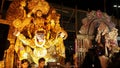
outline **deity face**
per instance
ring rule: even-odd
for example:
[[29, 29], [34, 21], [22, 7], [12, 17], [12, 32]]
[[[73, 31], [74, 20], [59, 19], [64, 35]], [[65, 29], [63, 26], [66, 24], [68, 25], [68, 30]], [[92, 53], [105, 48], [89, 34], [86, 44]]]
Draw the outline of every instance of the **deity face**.
[[52, 13], [56, 13], [56, 10], [54, 9], [53, 8]]
[[37, 31], [36, 34], [36, 38], [39, 40], [43, 40], [44, 38], [44, 31]]
[[64, 41], [67, 37], [67, 33], [64, 31], [60, 31], [62, 32], [59, 32], [57, 37], [60, 37], [64, 39]]
[[65, 34], [62, 32], [58, 33], [61, 34], [59, 36], [63, 38], [65, 37]]
[[43, 16], [42, 15], [42, 11], [41, 10], [37, 10], [36, 12], [36, 16], [39, 17]]
[[87, 17], [89, 20], [95, 18], [96, 16], [96, 12], [94, 11], [90, 11], [92, 12], [87, 13]]
[[39, 47], [43, 47], [45, 43], [46, 39], [45, 41], [45, 31], [43, 30], [36, 30], [35, 33], [35, 38], [34, 36], [35, 41], [35, 45]]
[[24, 7], [26, 6], [26, 2], [25, 1], [21, 1], [20, 5]]

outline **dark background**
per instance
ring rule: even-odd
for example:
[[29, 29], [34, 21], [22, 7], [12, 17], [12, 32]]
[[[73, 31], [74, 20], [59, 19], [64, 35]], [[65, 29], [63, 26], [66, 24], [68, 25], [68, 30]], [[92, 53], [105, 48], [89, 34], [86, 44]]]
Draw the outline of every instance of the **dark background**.
[[[106, 12], [110, 15], [115, 15], [113, 16], [119, 17], [118, 13], [119, 15], [120, 13], [120, 8], [113, 8], [114, 3], [115, 4], [120, 5], [120, 1], [118, 0], [46, 0], [47, 2], [57, 4], [60, 6], [64, 6], [69, 7], [75, 9], [77, 6], [77, 9], [82, 10], [88, 11], [93, 10], [100, 10], [104, 12]], [[5, 2], [4, 1], [4, 5], [3, 9], [7, 9], [9, 5], [12, 1], [13, 0], [4, 0]], [[2, 4], [2, 0], [0, 0], [0, 6]]]
[[105, 12], [109, 14], [110, 15], [112, 15], [116, 17], [116, 18], [120, 18], [120, 8], [114, 8], [113, 5], [115, 4], [116, 5], [120, 5], [120, 0], [45, 0], [49, 2], [49, 3], [53, 3], [58, 4], [61, 6], [65, 6], [75, 9], [77, 6], [77, 9], [82, 10], [88, 11], [95, 10], [102, 10], [100, 11]]
[[109, 14], [113, 14], [112, 9], [113, 11], [113, 7], [112, 7], [115, 1], [116, 2], [118, 3], [118, 0], [46, 0], [51, 3], [55, 3], [61, 5], [69, 7], [74, 8], [77, 6], [78, 9], [81, 10], [87, 10], [85, 11], [92, 10], [100, 10], [108, 13]]

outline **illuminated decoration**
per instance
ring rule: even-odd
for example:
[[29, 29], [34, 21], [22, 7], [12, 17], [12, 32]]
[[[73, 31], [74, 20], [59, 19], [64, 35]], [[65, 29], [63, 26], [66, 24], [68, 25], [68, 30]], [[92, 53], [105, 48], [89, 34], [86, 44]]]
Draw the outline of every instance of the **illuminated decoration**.
[[[83, 61], [86, 55], [86, 52], [91, 53], [90, 55], [98, 55], [101, 65], [102, 68], [107, 68], [108, 58], [110, 59], [113, 55], [114, 57], [114, 53], [118, 53], [120, 49], [120, 47], [119, 47], [117, 42], [118, 30], [119, 29], [115, 28], [115, 24], [112, 22], [111, 17], [106, 14], [107, 13], [102, 12], [99, 10], [97, 11], [92, 11], [86, 14], [88, 15], [86, 17], [82, 19], [82, 25], [79, 31], [79, 34], [77, 35], [76, 44], [76, 53], [74, 59], [76, 62], [75, 61], [76, 66], [81, 66], [81, 64], [84, 64]], [[94, 65], [92, 66], [95, 66], [94, 63], [90, 66]], [[92, 51], [94, 53], [92, 54]], [[86, 68], [85, 66], [84, 68]]]
[[[65, 50], [64, 41], [67, 37], [67, 33], [60, 25], [60, 20], [59, 22], [60, 16], [60, 14], [56, 12], [55, 8], [51, 8], [47, 2], [43, 0], [36, 0], [24, 1], [24, 0], [20, 2], [22, 7], [27, 7], [28, 10], [28, 12], [26, 12], [27, 10], [25, 9], [21, 9], [25, 11], [23, 14], [24, 18], [20, 18], [20, 17], [14, 19], [12, 24], [15, 29], [14, 33], [12, 34], [17, 38], [15, 42], [15, 51], [18, 57], [18, 60], [27, 59], [32, 63], [34, 62], [34, 63], [38, 64], [38, 59], [42, 57], [44, 57], [46, 60], [46, 62], [58, 62], [62, 64], [64, 63], [65, 55]], [[25, 4], [28, 3], [28, 5], [27, 6], [23, 5]], [[17, 17], [16, 15], [15, 17]]]

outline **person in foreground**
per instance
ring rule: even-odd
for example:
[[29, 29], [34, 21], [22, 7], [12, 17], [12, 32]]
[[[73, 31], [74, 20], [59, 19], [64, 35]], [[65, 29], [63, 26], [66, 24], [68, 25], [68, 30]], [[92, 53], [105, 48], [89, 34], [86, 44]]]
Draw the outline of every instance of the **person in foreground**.
[[45, 59], [44, 58], [40, 58], [38, 62], [38, 68], [45, 68]]
[[22, 61], [21, 59], [21, 68], [30, 68], [30, 64], [28, 60], [27, 59], [23, 59]]

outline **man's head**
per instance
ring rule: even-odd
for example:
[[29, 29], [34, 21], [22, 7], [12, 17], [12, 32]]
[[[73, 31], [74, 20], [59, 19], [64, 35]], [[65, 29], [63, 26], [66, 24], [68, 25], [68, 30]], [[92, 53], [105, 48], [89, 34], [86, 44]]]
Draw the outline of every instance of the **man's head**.
[[21, 59], [21, 64], [22, 68], [28, 68], [29, 66], [29, 61], [27, 59], [23, 59], [22, 61]]
[[45, 59], [44, 58], [40, 58], [38, 62], [39, 66], [39, 68], [44, 68], [45, 64]]

